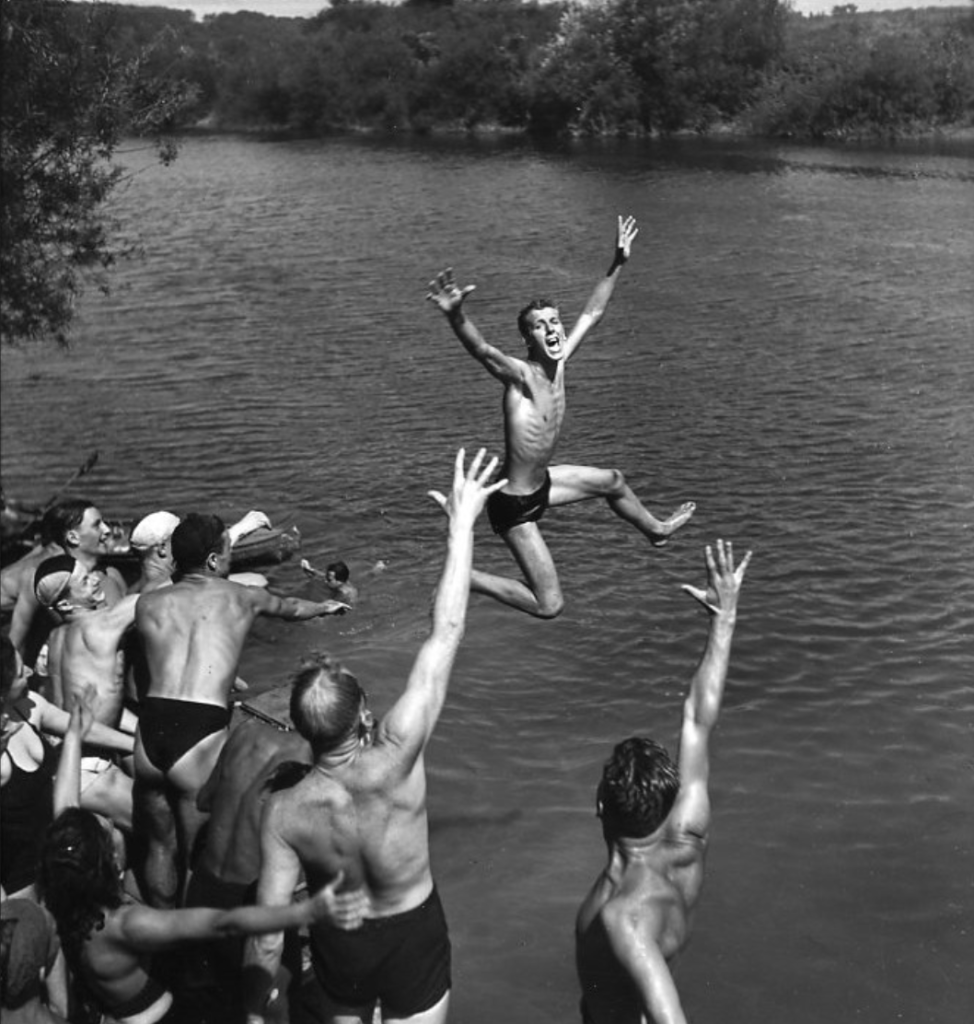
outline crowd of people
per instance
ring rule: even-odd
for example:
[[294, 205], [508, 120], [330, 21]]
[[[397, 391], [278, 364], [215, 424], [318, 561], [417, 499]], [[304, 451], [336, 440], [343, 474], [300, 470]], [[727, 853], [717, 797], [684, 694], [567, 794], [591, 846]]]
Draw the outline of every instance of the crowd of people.
[[[452, 983], [450, 931], [430, 865], [425, 752], [445, 702], [471, 593], [483, 594], [542, 619], [561, 614], [565, 598], [538, 523], [548, 508], [598, 497], [658, 547], [694, 515], [691, 501], [662, 519], [647, 511], [618, 470], [551, 464], [565, 412], [565, 362], [602, 318], [638, 231], [633, 218], [619, 218], [611, 265], [569, 333], [551, 301], [535, 300], [517, 318], [527, 357], [512, 358], [486, 342], [462, 309], [474, 286], [458, 287], [451, 269], [436, 276], [428, 295], [468, 351], [504, 385], [505, 458], [457, 452], [450, 490], [429, 492], [447, 517], [446, 549], [428, 631], [399, 697], [379, 720], [373, 715], [367, 694], [349, 668], [325, 653], [311, 654], [290, 682], [289, 722], [233, 717], [238, 665], [252, 625], [261, 615], [293, 621], [350, 612], [359, 596], [342, 561], [305, 574], [321, 580], [329, 596], [317, 601], [275, 594], [260, 575], [231, 573], [233, 544], [269, 521], [256, 511], [229, 527], [215, 514], [152, 512], [130, 532], [139, 570], [128, 579], [104, 561], [110, 532], [97, 507], [83, 498], [59, 501], [45, 513], [37, 547], [2, 570], [0, 865], [2, 869], [2, 1002], [5, 1021], [197, 1024], [407, 1021], [428, 1024], [447, 1021]], [[580, 907], [575, 937], [582, 1020], [591, 1023], [686, 1020], [668, 963], [685, 943], [702, 880], [709, 828], [709, 741], [723, 698], [741, 584], [751, 553], [737, 561], [730, 542], [705, 547], [706, 584], [683, 588], [710, 616], [706, 643], [686, 697], [678, 758], [643, 736], [620, 742], [605, 765], [596, 798], [609, 860]], [[495, 576], [473, 568], [474, 527], [483, 510], [518, 562], [523, 579]]]

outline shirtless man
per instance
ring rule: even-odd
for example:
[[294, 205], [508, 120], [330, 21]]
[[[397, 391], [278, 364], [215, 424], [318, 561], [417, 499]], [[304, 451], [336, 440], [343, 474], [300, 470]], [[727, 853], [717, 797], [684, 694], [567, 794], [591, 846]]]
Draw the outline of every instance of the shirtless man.
[[[377, 1002], [385, 1019], [427, 1024], [446, 1020], [451, 985], [449, 936], [430, 868], [424, 752], [445, 700], [451, 670], [463, 633], [470, 586], [474, 523], [488, 497], [506, 483], [486, 484], [498, 462], [494, 458], [484, 467], [484, 450], [480, 451], [465, 474], [462, 448], [456, 459], [451, 496], [430, 492], [449, 515], [446, 563], [433, 603], [432, 630], [419, 652], [403, 693], [380, 723], [374, 722], [365, 693], [354, 677], [335, 661], [322, 657], [296, 674], [291, 697], [291, 719], [312, 746], [315, 768], [292, 787], [269, 798], [261, 825], [262, 862], [258, 894], [259, 904], [287, 904], [303, 868], [310, 887], [343, 871], [348, 885], [364, 885], [370, 903], [364, 924], [353, 933], [330, 926], [311, 929], [312, 962], [322, 993], [325, 1020], [334, 1024], [371, 1023]], [[273, 982], [280, 960], [282, 941], [280, 934], [248, 943], [244, 969], [252, 976], [263, 969], [265, 992]], [[261, 1020], [270, 1007], [254, 986], [248, 1006], [250, 1024]]]
[[264, 589], [229, 582], [230, 537], [219, 517], [190, 514], [175, 529], [170, 539], [177, 569], [176, 582], [140, 595], [136, 609], [136, 625], [144, 642], [150, 680], [141, 708], [135, 748], [136, 814], [146, 840], [145, 879], [147, 900], [159, 908], [174, 907], [193, 844], [204, 818], [196, 807], [197, 794], [211, 774], [227, 737], [230, 714], [228, 701], [242, 650], [252, 623], [261, 615], [297, 621], [344, 612], [348, 606], [336, 601], [313, 602], [292, 597], [280, 598]]
[[34, 666], [36, 657], [50, 630], [51, 623], [36, 615], [38, 608], [33, 584], [34, 574], [42, 561], [58, 553], [67, 552], [89, 570], [97, 570], [103, 577], [107, 601], [114, 604], [125, 592], [125, 585], [120, 573], [114, 568], [102, 569], [98, 564], [106, 552], [111, 532], [97, 508], [87, 499], [68, 499], [59, 503], [44, 515], [41, 548], [3, 570], [4, 602], [13, 601], [10, 637], [30, 668]]
[[[279, 726], [254, 718], [246, 718], [234, 727], [221, 753], [217, 766], [198, 796], [198, 808], [209, 816], [202, 847], [194, 863], [186, 898], [186, 906], [228, 909], [255, 902], [256, 886], [260, 870], [260, 814], [273, 787], [282, 781], [280, 770], [287, 773], [290, 781], [310, 770], [312, 758], [310, 745], [299, 733], [283, 724]], [[242, 941], [234, 937], [196, 948], [185, 970], [184, 984], [193, 989], [198, 1004], [210, 1007], [212, 1019], [219, 1019], [236, 1020], [242, 1016], [240, 973]], [[300, 960], [290, 959], [290, 974], [300, 978]]]
[[[86, 569], [70, 555], [63, 554], [46, 560], [38, 568], [35, 577], [35, 593], [40, 605], [51, 610], [60, 621], [48, 640], [47, 672], [52, 684], [52, 702], [68, 711], [85, 695], [90, 695], [92, 712], [95, 721], [130, 734], [135, 733], [136, 719], [131, 711], [123, 710], [123, 665], [122, 639], [134, 624], [137, 596], [125, 597], [112, 606], [107, 606], [102, 574]], [[82, 791], [86, 799], [85, 806], [111, 818], [120, 827], [132, 830], [132, 778], [109, 758], [88, 756], [82, 760]]]
[[716, 725], [724, 691], [740, 589], [751, 555], [750, 551], [736, 568], [731, 544], [718, 540], [715, 553], [706, 547], [707, 589], [683, 586], [711, 614], [708, 640], [685, 700], [677, 766], [672, 763], [664, 749], [647, 738], [633, 737], [618, 744], [604, 770], [596, 803], [608, 851], [608, 863], [583, 902], [576, 919], [576, 964], [582, 991], [583, 1024], [685, 1024], [686, 1020], [668, 963], [688, 942], [694, 908], [701, 890], [710, 823], [709, 778], [709, 736]]
[[[160, 510], [143, 517], [132, 530], [129, 541], [131, 548], [137, 552], [140, 560], [140, 576], [128, 589], [129, 594], [140, 593], [170, 584], [175, 568], [170, 541], [173, 532], [180, 521], [179, 517], [168, 511]], [[262, 527], [270, 527], [270, 519], [262, 512], [251, 510], [240, 520], [227, 528], [232, 548], [240, 538]], [[266, 578], [256, 573], [230, 574], [230, 579], [248, 585], [266, 585]]]
[[354, 607], [358, 597], [358, 590], [350, 581], [350, 572], [346, 562], [338, 560], [327, 565], [324, 571], [312, 567], [306, 559], [302, 559], [300, 565], [305, 574], [310, 577], [321, 580], [328, 589], [332, 597], [342, 601]]
[[527, 346], [527, 360], [510, 357], [488, 343], [465, 314], [462, 303], [475, 286], [458, 287], [451, 268], [442, 272], [431, 284], [427, 298], [441, 310], [464, 347], [503, 385], [506, 455], [502, 473], [510, 483], [488, 503], [488, 515], [495, 533], [504, 538], [525, 577], [525, 582], [473, 570], [472, 589], [541, 618], [552, 618], [561, 613], [564, 603], [556, 568], [537, 523], [547, 508], [595, 498], [605, 498], [613, 511], [659, 546], [692, 516], [695, 506], [689, 501], [663, 521], [644, 508], [619, 470], [570, 465], [551, 465], [565, 413], [565, 363], [586, 336], [601, 320], [638, 231], [633, 217], [619, 218], [614, 258], [605, 277], [597, 284], [571, 332], [567, 336], [557, 308], [547, 300], [536, 300], [520, 312], [517, 325]]

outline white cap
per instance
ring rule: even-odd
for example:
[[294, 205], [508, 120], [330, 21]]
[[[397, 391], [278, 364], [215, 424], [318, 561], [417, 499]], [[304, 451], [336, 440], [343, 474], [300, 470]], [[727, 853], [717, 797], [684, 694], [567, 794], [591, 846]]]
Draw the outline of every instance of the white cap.
[[180, 518], [169, 511], [157, 511], [146, 516], [134, 527], [130, 535], [129, 542], [132, 548], [144, 550], [169, 540], [175, 528], [180, 522]]

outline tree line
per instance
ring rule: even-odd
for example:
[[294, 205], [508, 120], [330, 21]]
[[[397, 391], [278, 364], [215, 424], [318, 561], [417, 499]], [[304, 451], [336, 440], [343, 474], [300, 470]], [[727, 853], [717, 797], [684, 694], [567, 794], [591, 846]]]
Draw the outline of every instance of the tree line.
[[970, 7], [857, 14], [853, 4], [836, 7], [830, 17], [805, 18], [795, 14], [783, 0], [598, 0], [586, 3], [509, 0], [407, 0], [397, 5], [370, 0], [335, 0], [310, 19], [290, 19], [243, 13], [210, 16], [197, 23], [188, 12], [117, 7], [117, 46], [125, 57], [151, 44], [157, 73], [193, 84], [198, 98], [192, 115], [212, 125], [233, 128], [274, 128], [313, 134], [362, 128], [416, 131], [497, 128], [545, 134], [642, 134], [708, 130], [724, 125], [755, 134], [831, 138], [859, 134], [900, 134], [965, 121], [974, 117], [974, 12]]
[[102, 205], [124, 173], [112, 160], [124, 135], [153, 138], [163, 161], [173, 158], [172, 134], [194, 127], [316, 135], [362, 129], [426, 132], [441, 130], [508, 130], [544, 135], [648, 135], [727, 128], [756, 135], [823, 139], [880, 134], [888, 136], [974, 123], [974, 9], [967, 7], [859, 14], [852, 3], [836, 7], [830, 17], [802, 18], [782, 0], [599, 0], [540, 3], [535, 0], [336, 0], [305, 20], [239, 12], [195, 19], [190, 11], [64, 0], [1, 0], [0, 68], [3, 102], [0, 108], [0, 275], [0, 342], [52, 336], [64, 338], [82, 282], [97, 280], [123, 253]]

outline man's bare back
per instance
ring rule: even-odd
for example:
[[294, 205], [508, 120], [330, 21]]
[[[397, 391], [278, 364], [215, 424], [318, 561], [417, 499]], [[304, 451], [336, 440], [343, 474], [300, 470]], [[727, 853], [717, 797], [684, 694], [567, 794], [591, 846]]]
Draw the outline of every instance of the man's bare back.
[[711, 817], [709, 797], [709, 740], [721, 706], [735, 624], [738, 597], [751, 552], [736, 566], [731, 544], [718, 540], [715, 554], [706, 548], [707, 588], [684, 587], [710, 614], [709, 636], [685, 701], [678, 760], [675, 765], [661, 746], [643, 737], [633, 737], [618, 744], [604, 768], [597, 801], [609, 860], [582, 904], [576, 919], [576, 967], [583, 993], [583, 1024], [686, 1024], [681, 1002], [668, 965], [688, 941], [702, 884]]

